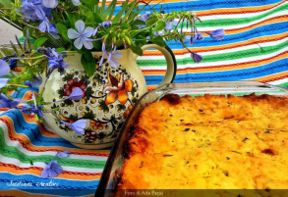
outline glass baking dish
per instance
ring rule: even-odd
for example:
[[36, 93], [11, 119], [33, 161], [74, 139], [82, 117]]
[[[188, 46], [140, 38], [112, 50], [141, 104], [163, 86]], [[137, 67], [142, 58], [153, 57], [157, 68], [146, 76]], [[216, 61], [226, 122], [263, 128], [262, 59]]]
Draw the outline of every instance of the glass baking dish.
[[127, 140], [131, 134], [131, 129], [135, 122], [138, 115], [147, 104], [161, 99], [163, 97], [168, 94], [177, 94], [181, 96], [187, 95], [196, 96], [207, 94], [214, 94], [226, 95], [230, 94], [238, 96], [246, 95], [251, 94], [256, 94], [258, 95], [265, 94], [281, 96], [288, 96], [288, 90], [283, 88], [278, 87], [264, 83], [253, 81], [231, 81], [229, 82], [213, 82], [173, 84], [165, 84], [161, 86], [154, 90], [147, 93], [140, 99], [124, 125], [112, 150], [106, 164], [98, 187], [96, 192], [96, 196], [114, 196], [121, 174], [121, 169], [124, 159], [127, 154]]

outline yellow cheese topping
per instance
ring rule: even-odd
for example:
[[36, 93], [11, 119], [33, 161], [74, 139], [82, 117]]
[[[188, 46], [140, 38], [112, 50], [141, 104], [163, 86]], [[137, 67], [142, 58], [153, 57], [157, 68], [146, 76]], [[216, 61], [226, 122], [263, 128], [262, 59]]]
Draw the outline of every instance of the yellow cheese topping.
[[160, 101], [149, 104], [140, 114], [132, 136], [129, 140], [129, 157], [125, 158], [122, 177], [118, 188], [125, 189], [182, 189], [186, 188], [201, 189], [247, 189], [288, 188], [288, 98], [265, 95], [260, 96], [252, 95], [239, 97], [235, 96], [227, 96], [207, 95], [195, 97], [189, 96], [179, 97], [175, 95], [169, 95]]

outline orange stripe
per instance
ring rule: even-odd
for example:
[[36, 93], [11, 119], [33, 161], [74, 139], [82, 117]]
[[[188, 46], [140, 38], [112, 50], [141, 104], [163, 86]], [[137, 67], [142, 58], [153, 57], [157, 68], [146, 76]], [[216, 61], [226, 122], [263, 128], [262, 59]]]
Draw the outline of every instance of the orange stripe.
[[32, 145], [30, 140], [26, 135], [18, 134], [15, 131], [13, 124], [13, 122], [10, 117], [6, 116], [2, 116], [0, 119], [1, 120], [6, 123], [9, 133], [9, 138], [12, 140], [20, 141], [18, 142], [26, 149], [30, 151], [36, 152], [55, 151], [55, 152], [62, 151], [68, 151], [72, 154], [84, 155], [101, 156], [107, 157], [108, 156], [110, 151], [106, 150], [91, 150], [76, 148], [72, 148], [57, 146], [50, 147], [36, 146]]
[[288, 78], [288, 71], [287, 71], [273, 75], [271, 75], [263, 77], [256, 78], [258, 81], [265, 82], [277, 81], [278, 80]]
[[[0, 167], [1, 165], [0, 171], [5, 172], [7, 172], [19, 175], [24, 174], [32, 174], [38, 176], [40, 176], [43, 169], [42, 168], [33, 166], [29, 167], [19, 167], [15, 165], [11, 164], [7, 164], [0, 162]], [[69, 179], [80, 180], [92, 180], [99, 179], [101, 175], [101, 173], [95, 173], [77, 172], [63, 171], [62, 173], [57, 176], [57, 178]]]
[[[231, 44], [229, 44], [218, 46], [203, 47], [195, 48], [191, 47], [191, 48], [193, 51], [202, 52], [217, 51], [236, 48], [237, 47], [241, 47], [254, 44], [264, 43], [268, 42], [277, 41], [284, 39], [288, 37], [288, 32], [287, 32], [276, 35], [272, 35], [261, 37], [259, 37]], [[144, 56], [163, 56], [161, 52], [157, 50], [153, 51], [149, 51], [148, 50], [144, 51]], [[187, 53], [187, 49], [183, 48], [185, 49], [173, 49], [173, 53], [176, 55], [183, 55], [189, 53], [188, 51]]]
[[246, 30], [249, 30], [255, 28], [259, 26], [261, 26], [269, 24], [274, 24], [280, 22], [286, 21], [288, 19], [288, 15], [284, 15], [286, 16], [279, 16], [267, 19], [251, 25], [240, 28], [230, 29], [225, 30], [225, 34], [235, 34], [243, 32]]
[[27, 123], [39, 125], [38, 126], [42, 135], [44, 136], [51, 137], [55, 137], [59, 138], [60, 136], [56, 134], [51, 131], [48, 131], [41, 122], [40, 123], [36, 115], [22, 113], [24, 119]]
[[197, 12], [197, 16], [201, 17], [202, 16], [208, 16], [223, 15], [238, 14], [253, 13], [262, 12], [273, 9], [274, 8], [284, 3], [286, 1], [284, 0], [283, 1], [278, 3], [269, 5], [261, 6], [246, 7], [234, 8], [227, 8], [211, 10], [199, 11]]
[[[224, 65], [211, 66], [203, 67], [183, 68], [177, 70], [177, 74], [182, 74], [197, 72], [212, 72], [219, 71], [241, 69], [246, 68], [259, 66], [273, 62], [287, 57], [288, 51], [286, 51], [284, 52], [279, 54], [265, 59], [258, 60], [247, 62]], [[146, 75], [162, 75], [167, 71], [164, 69], [158, 69], [156, 70], [143, 70], [143, 73]]]
[[32, 92], [33, 91], [27, 91], [26, 93], [25, 91], [24, 97], [23, 95], [22, 100], [27, 101], [27, 100], [31, 100], [33, 95]]

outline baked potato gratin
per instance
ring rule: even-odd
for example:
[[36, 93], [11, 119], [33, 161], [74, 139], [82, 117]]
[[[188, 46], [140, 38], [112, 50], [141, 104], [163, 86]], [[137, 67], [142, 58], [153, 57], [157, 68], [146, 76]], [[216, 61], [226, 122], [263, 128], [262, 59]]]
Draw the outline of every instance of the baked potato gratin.
[[133, 129], [131, 137], [128, 142], [129, 149], [122, 171], [121, 179], [118, 185], [118, 189], [205, 189], [265, 189], [288, 188], [288, 97], [265, 95], [259, 96], [255, 95], [241, 96], [208, 95], [193, 97], [188, 95], [180, 97], [171, 93], [159, 101], [147, 105], [140, 114]]

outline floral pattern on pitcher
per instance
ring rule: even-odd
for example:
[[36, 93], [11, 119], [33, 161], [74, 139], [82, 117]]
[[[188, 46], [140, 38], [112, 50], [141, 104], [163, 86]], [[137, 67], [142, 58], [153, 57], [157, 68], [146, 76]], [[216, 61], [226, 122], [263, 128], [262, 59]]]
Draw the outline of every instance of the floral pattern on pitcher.
[[[107, 65], [96, 68], [97, 70], [94, 75], [90, 78], [82, 72], [73, 71], [65, 73], [62, 77], [63, 86], [57, 90], [59, 96], [59, 100], [54, 99], [51, 108], [54, 113], [56, 124], [63, 130], [67, 132], [74, 132], [73, 137], [85, 143], [92, 143], [99, 142], [104, 143], [114, 140], [117, 135], [117, 132], [133, 107], [139, 97], [137, 81], [132, 79], [130, 74], [121, 66], [114, 68]], [[71, 124], [81, 119], [89, 120], [82, 135], [77, 134], [66, 125]], [[66, 99], [72, 92], [73, 88], [80, 88], [83, 92], [83, 97], [78, 100]]]

